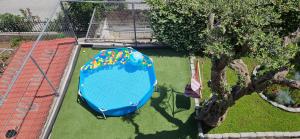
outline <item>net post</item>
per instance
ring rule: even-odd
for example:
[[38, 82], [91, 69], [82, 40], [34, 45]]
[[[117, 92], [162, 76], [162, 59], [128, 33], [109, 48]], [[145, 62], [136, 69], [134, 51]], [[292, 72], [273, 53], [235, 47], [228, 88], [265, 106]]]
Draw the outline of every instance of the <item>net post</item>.
[[93, 22], [96, 10], [96, 6], [93, 10], [92, 16], [90, 20], [88, 29], [86, 34], [85, 38], [86, 40], [88, 36], [92, 25], [93, 23], [91, 22]]

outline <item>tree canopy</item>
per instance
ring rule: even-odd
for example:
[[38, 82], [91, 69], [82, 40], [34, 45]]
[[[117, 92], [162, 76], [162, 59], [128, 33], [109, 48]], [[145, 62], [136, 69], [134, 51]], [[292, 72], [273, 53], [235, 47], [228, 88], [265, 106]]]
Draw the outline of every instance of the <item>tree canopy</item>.
[[[247, 56], [255, 58], [262, 64], [274, 68], [289, 64], [289, 59], [295, 56], [295, 53], [299, 50], [298, 46], [293, 43], [285, 42], [284, 37], [290, 35], [298, 29], [300, 21], [300, 5], [298, 0], [291, 0], [287, 1], [279, 0], [197, 0], [176, 0], [172, 1], [158, 0], [149, 0], [152, 11], [150, 16], [153, 30], [158, 40], [171, 46], [179, 50], [198, 51], [204, 51], [208, 56], [215, 57], [226, 56], [233, 59]], [[209, 22], [212, 22], [209, 27]]]

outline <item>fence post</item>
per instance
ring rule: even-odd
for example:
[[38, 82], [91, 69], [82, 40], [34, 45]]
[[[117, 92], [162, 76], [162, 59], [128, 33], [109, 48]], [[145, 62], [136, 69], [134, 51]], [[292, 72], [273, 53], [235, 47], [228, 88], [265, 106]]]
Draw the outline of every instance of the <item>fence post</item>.
[[[86, 40], [88, 38], [91, 27], [93, 23], [94, 18], [96, 10], [96, 6], [93, 10], [92, 16], [90, 20], [89, 25], [85, 38]], [[94, 37], [94, 36], [93, 35], [93, 37]]]
[[134, 31], [134, 35], [135, 47], [137, 47], [137, 42], [136, 29], [136, 24], [135, 11], [134, 3], [132, 3], [132, 11], [133, 21]]

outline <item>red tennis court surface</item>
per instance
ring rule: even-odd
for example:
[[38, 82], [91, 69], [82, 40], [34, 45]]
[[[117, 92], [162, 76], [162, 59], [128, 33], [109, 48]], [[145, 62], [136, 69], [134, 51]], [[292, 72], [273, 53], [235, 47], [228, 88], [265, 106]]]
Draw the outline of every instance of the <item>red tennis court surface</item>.
[[[28, 42], [22, 44], [15, 54], [0, 80], [0, 96], [2, 100], [2, 104], [0, 107], [0, 139], [5, 139], [8, 130], [12, 130], [13, 129], [17, 131], [17, 135], [11, 138], [19, 138], [30, 139], [39, 138], [44, 125], [47, 119], [51, 105], [55, 96], [54, 92], [48, 83], [30, 59], [28, 61], [14, 85], [11, 92], [10, 92], [5, 99], [5, 93], [14, 75], [21, 65], [26, 55], [32, 46], [32, 42]], [[68, 63], [75, 41], [73, 38], [65, 38], [63, 39], [59, 39], [43, 41], [40, 42], [34, 51], [32, 55], [36, 60], [56, 88], [58, 88], [65, 69]]]

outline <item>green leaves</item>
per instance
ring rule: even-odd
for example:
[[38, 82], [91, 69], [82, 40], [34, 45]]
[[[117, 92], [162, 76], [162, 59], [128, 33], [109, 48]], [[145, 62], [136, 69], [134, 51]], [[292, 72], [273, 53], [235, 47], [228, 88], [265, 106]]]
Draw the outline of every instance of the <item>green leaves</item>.
[[168, 3], [164, 1], [160, 0], [150, 0], [149, 3], [151, 7], [152, 11], [150, 14], [151, 21], [151, 25], [157, 39], [162, 42], [168, 44], [174, 48], [178, 50], [189, 51], [197, 51], [202, 50], [200, 34], [199, 30], [202, 30], [206, 28], [206, 24], [201, 23], [205, 21], [205, 17], [198, 13], [197, 8], [198, 4], [194, 4], [198, 2], [191, 0], [187, 0], [190, 2], [184, 2], [184, 0], [179, 0], [175, 2], [170, 2]]
[[9, 13], [3, 13], [5, 14], [0, 14], [0, 32], [23, 32], [30, 31], [32, 27], [29, 25], [27, 25], [31, 23], [30, 22], [25, 20], [25, 18], [18, 15], [14, 15]]
[[[158, 40], [178, 50], [193, 51], [202, 51], [209, 56], [217, 58], [223, 54], [234, 59], [247, 56], [253, 57], [263, 64], [270, 68], [277, 68], [280, 66], [288, 66], [290, 60], [295, 55], [297, 46], [294, 43], [286, 47], [283, 46], [283, 35], [286, 35], [296, 30], [300, 22], [300, 2], [296, 0], [287, 1], [279, 0], [246, 0], [242, 1], [238, 0], [175, 0], [168, 2], [164, 0], [148, 0], [151, 7], [151, 24], [155, 35]], [[212, 29], [207, 29], [208, 17], [212, 12], [215, 15]]]

